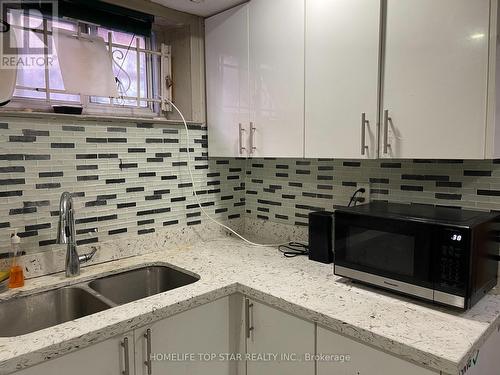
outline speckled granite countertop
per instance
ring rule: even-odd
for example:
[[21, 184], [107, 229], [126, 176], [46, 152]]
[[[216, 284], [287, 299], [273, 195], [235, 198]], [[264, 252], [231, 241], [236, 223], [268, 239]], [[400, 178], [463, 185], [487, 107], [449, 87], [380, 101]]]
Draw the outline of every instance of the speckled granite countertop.
[[[86, 346], [236, 292], [242, 293], [406, 359], [446, 373], [456, 374], [470, 354], [476, 350], [499, 323], [500, 311], [500, 297], [492, 292], [466, 313], [452, 312], [358, 285], [333, 275], [333, 266], [308, 261], [306, 257], [284, 258], [276, 249], [251, 247], [230, 237], [215, 240], [87, 267], [77, 279], [66, 279], [62, 273], [31, 279], [20, 293], [28, 294], [42, 290], [74, 284], [105, 275], [152, 264], [168, 264], [198, 275], [202, 278], [193, 284], [53, 327], [15, 338], [0, 338], [0, 374], [7, 374], [20, 368], [40, 363], [46, 359]], [[0, 299], [5, 299], [9, 295], [1, 294]]]

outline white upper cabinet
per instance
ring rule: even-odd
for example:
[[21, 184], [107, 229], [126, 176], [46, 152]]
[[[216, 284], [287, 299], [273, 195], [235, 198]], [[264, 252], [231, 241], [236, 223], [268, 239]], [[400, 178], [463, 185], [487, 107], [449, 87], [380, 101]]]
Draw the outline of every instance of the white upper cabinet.
[[248, 24], [248, 3], [229, 10], [206, 20], [206, 66], [207, 88], [207, 113], [210, 156], [234, 157], [247, 155], [247, 137], [250, 119], [249, 114], [249, 81]]
[[377, 117], [378, 77], [380, 33], [380, 2], [375, 0], [307, 0], [306, 4], [305, 97], [305, 157], [366, 158], [377, 158]]
[[480, 159], [490, 156], [485, 154], [486, 142], [490, 0], [387, 0], [383, 92], [383, 108], [381, 128], [381, 156], [392, 158], [463, 158]]
[[380, 158], [487, 159], [500, 157], [500, 123], [497, 111], [500, 107], [497, 95], [499, 64], [497, 60], [498, 0], [252, 0], [246, 4], [208, 19], [206, 24], [207, 89], [209, 140], [209, 155], [214, 156], [297, 157], [324, 158]]
[[304, 0], [252, 0], [249, 4], [249, 46], [251, 107], [252, 111], [251, 119], [252, 125], [250, 139], [251, 155], [261, 157], [304, 157]]
[[304, 0], [253, 0], [248, 3], [217, 15], [206, 20], [207, 123], [209, 131], [209, 155], [215, 156], [304, 157]]

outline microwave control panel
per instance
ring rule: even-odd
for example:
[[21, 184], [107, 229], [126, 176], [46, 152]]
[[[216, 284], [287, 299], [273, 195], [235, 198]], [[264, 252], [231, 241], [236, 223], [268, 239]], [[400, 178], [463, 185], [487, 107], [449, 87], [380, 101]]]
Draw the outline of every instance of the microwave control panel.
[[438, 252], [439, 252], [438, 273], [438, 285], [447, 289], [461, 290], [465, 290], [466, 282], [465, 277], [467, 264], [466, 243], [467, 234], [459, 230], [449, 229], [441, 231]]

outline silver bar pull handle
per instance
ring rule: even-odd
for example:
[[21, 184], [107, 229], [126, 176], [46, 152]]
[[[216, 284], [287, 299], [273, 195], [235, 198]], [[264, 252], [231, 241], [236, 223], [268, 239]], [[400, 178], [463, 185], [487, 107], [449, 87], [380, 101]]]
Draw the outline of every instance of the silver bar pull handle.
[[240, 156], [246, 149], [246, 148], [243, 143], [243, 134], [241, 133], [245, 132], [245, 130], [242, 125], [243, 124], [239, 123], [239, 152]]
[[388, 138], [389, 124], [391, 120], [390, 116], [389, 115], [389, 110], [385, 110], [384, 113], [384, 128], [383, 147], [383, 153], [386, 154], [388, 153], [388, 148], [392, 146], [388, 143]]
[[256, 127], [255, 127], [253, 122], [250, 122], [250, 154], [253, 154], [256, 149], [255, 142], [255, 137]]
[[147, 374], [150, 375], [152, 374], [152, 370], [151, 351], [151, 329], [147, 329], [145, 335], [144, 333], [144, 337], [146, 340], [146, 355], [147, 357], [145, 362], [144, 360], [144, 364], [147, 368]]
[[249, 299], [245, 299], [245, 322], [246, 338], [249, 339], [252, 331], [255, 329], [253, 328], [255, 327], [251, 326], [250, 319], [250, 309], [253, 308], [253, 303], [251, 303]]
[[361, 155], [365, 155], [366, 151], [368, 151], [369, 147], [369, 146], [366, 145], [366, 127], [369, 126], [369, 122], [370, 121], [366, 120], [366, 113], [362, 113], [361, 124]]
[[124, 369], [122, 372], [123, 375], [130, 375], [130, 367], [129, 348], [128, 337], [125, 337], [121, 343], [121, 345], [124, 351]]

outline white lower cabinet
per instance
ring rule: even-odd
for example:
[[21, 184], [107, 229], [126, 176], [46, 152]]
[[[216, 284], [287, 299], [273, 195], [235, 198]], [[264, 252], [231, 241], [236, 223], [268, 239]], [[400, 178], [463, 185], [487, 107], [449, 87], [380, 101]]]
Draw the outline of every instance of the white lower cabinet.
[[92, 374], [99, 375], [134, 375], [134, 337], [132, 332], [127, 334], [118, 336], [102, 342], [68, 354], [63, 356], [26, 369], [15, 373], [17, 375], [88, 375]]
[[500, 356], [498, 355], [500, 344], [500, 325], [497, 325], [491, 335], [486, 341], [480, 349], [476, 350], [470, 355], [462, 369], [460, 370], [460, 374], [473, 375], [497, 375], [500, 367]]
[[318, 326], [317, 331], [317, 375], [372, 375], [376, 374], [393, 375], [435, 375], [439, 373], [421, 367], [365, 345]]
[[[315, 324], [246, 297], [240, 294], [234, 294], [156, 322], [123, 335], [117, 336], [102, 342], [15, 373], [17, 375], [90, 375], [311, 375], [436, 375], [440, 373], [419, 366], [321, 327]], [[473, 374], [496, 374], [500, 361], [496, 354], [500, 340], [500, 325], [482, 348], [472, 355], [464, 371]]]
[[[229, 375], [229, 362], [219, 356], [230, 352], [229, 315], [229, 298], [225, 297], [214, 302], [200, 306], [163, 320], [154, 323], [149, 326], [136, 330], [135, 335], [136, 375]], [[212, 355], [216, 355], [215, 359]]]
[[307, 355], [314, 354], [315, 344], [315, 327], [314, 323], [304, 320], [261, 303], [245, 298], [245, 326], [244, 333], [246, 337], [247, 359], [246, 363], [247, 371], [245, 375], [314, 375], [314, 361], [299, 361]]

